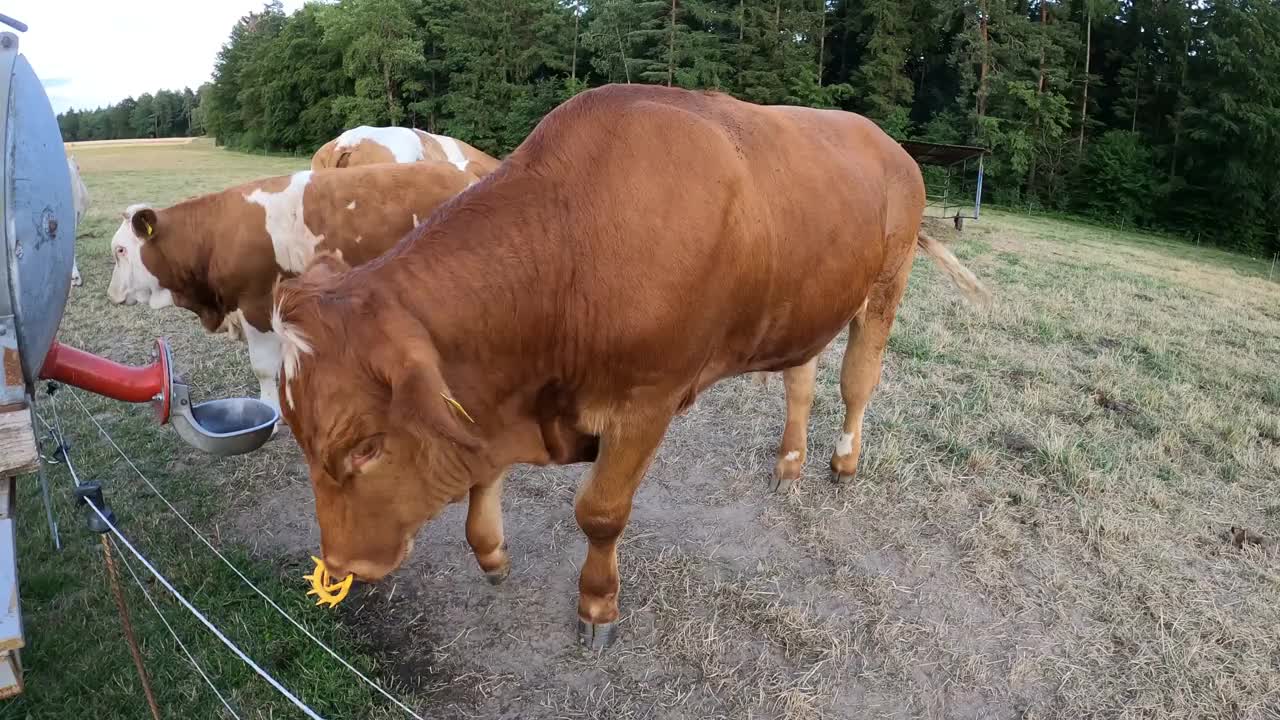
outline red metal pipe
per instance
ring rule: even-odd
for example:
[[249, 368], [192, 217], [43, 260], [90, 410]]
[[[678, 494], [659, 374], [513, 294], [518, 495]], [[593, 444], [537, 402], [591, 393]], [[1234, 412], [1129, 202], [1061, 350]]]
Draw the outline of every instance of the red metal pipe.
[[46, 356], [39, 374], [41, 378], [61, 382], [121, 401], [135, 403], [149, 402], [159, 395], [166, 406], [168, 401], [169, 373], [166, 351], [161, 341], [157, 341], [158, 357], [151, 365], [140, 367], [123, 365], [55, 341]]

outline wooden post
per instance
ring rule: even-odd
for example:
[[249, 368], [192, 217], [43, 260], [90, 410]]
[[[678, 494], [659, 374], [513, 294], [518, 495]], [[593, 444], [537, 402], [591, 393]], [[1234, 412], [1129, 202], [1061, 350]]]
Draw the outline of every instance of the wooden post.
[[25, 644], [19, 597], [14, 510], [16, 476], [31, 472], [38, 468], [39, 456], [30, 413], [26, 405], [0, 407], [0, 598], [5, 602], [0, 608], [0, 699], [16, 696], [23, 691], [22, 670], [19, 651]]

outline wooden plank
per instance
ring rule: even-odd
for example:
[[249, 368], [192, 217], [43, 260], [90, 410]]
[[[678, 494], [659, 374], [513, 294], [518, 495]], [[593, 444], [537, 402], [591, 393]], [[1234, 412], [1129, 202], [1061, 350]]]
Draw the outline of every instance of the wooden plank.
[[30, 410], [24, 406], [0, 414], [0, 476], [11, 476], [35, 471], [40, 460]]
[[0, 483], [8, 487], [9, 510], [8, 517], [0, 518], [0, 651], [15, 650], [25, 646], [18, 585], [17, 567], [15, 521], [12, 516], [12, 502], [16, 494], [14, 486], [15, 478], [11, 476], [4, 479]]
[[19, 651], [13, 650], [0, 654], [0, 699], [8, 699], [20, 694], [24, 691], [23, 675]]

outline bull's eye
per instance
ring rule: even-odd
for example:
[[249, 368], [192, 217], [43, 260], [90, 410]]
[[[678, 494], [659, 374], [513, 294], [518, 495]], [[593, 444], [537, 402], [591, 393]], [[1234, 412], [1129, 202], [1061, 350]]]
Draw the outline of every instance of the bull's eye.
[[358, 472], [362, 469], [370, 462], [377, 458], [381, 450], [381, 435], [366, 438], [356, 444], [350, 453], [350, 459], [353, 470]]

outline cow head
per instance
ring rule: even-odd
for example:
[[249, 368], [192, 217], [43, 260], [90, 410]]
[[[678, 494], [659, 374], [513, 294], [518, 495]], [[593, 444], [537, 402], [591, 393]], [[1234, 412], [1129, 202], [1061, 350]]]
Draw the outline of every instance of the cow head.
[[324, 561], [336, 578], [351, 573], [366, 581], [376, 581], [399, 567], [407, 555], [418, 530], [481, 477], [493, 476], [471, 417], [453, 399], [443, 377], [440, 357], [425, 327], [396, 301], [396, 292], [353, 276], [365, 268], [349, 271], [339, 258], [322, 253], [296, 278], [279, 282], [275, 288], [272, 327], [282, 342], [281, 408], [308, 463]]
[[162, 231], [161, 222], [156, 211], [144, 205], [133, 205], [123, 213], [123, 222], [112, 238], [111, 247], [114, 265], [107, 293], [110, 300], [118, 304], [146, 303], [156, 309], [172, 305], [173, 299], [170, 291], [161, 287], [159, 280], [144, 262], [144, 250], [158, 241]]

